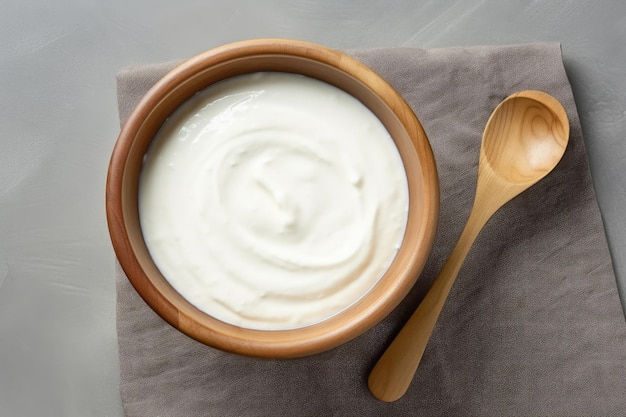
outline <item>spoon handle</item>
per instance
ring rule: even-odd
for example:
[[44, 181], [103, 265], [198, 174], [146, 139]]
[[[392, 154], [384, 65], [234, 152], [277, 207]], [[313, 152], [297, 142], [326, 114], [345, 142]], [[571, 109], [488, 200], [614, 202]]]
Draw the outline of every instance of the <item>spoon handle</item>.
[[394, 401], [403, 396], [410, 384], [420, 362], [434, 327], [461, 266], [475, 239], [489, 217], [485, 218], [484, 213], [479, 210], [473, 210], [459, 239], [451, 254], [423, 300], [374, 367], [368, 378], [368, 386], [373, 395], [380, 400], [388, 402]]

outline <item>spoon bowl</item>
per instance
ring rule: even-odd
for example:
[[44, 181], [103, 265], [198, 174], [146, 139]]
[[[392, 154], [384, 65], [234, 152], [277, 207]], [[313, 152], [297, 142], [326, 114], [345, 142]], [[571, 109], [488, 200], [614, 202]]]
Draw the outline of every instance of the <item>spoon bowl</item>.
[[526, 90], [509, 96], [497, 106], [488, 121], [483, 135], [479, 161], [477, 187], [473, 207], [465, 227], [455, 247], [421, 303], [397, 336], [381, 357], [370, 374], [368, 381], [369, 389], [376, 398], [388, 402], [397, 400], [406, 392], [419, 365], [433, 329], [462, 264], [480, 230], [497, 210], [513, 198], [540, 180], [555, 168], [565, 152], [569, 138], [569, 123], [565, 109], [554, 97], [540, 91]]
[[501, 176], [509, 182], [526, 186], [528, 182], [534, 184], [550, 172], [563, 155], [567, 142], [569, 125], [565, 111], [553, 97], [537, 91], [524, 91], [508, 97], [494, 111], [485, 128], [481, 150], [481, 164], [488, 165], [495, 174]]

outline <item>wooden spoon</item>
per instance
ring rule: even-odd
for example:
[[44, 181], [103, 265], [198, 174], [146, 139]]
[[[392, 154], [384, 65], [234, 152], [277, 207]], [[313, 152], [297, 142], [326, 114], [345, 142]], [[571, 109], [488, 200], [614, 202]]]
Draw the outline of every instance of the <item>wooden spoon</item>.
[[483, 135], [479, 162], [477, 188], [473, 207], [466, 225], [454, 249], [420, 305], [374, 367], [368, 379], [369, 389], [376, 398], [388, 402], [397, 400], [406, 392], [419, 364], [436, 322], [465, 257], [478, 234], [487, 221], [500, 207], [547, 175], [559, 162], [566, 148], [569, 137], [569, 123], [565, 110], [554, 97], [539, 91], [523, 91], [510, 96], [500, 103], [489, 118]]

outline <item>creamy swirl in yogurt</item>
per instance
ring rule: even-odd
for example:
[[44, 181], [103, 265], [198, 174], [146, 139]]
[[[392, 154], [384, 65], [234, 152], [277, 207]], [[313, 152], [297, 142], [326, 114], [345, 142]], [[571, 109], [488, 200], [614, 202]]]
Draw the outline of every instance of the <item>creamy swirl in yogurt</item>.
[[140, 178], [139, 197], [140, 222], [146, 244], [155, 263], [169, 283], [187, 300], [206, 313], [222, 321], [247, 328], [270, 330], [297, 328], [316, 323], [337, 314], [366, 294], [384, 273], [396, 255], [404, 236], [408, 209], [408, 189], [405, 171], [397, 149], [388, 132], [373, 113], [352, 96], [333, 86], [311, 78], [293, 74], [268, 72], [238, 76], [211, 86], [185, 102], [166, 122], [157, 135], [145, 159]]

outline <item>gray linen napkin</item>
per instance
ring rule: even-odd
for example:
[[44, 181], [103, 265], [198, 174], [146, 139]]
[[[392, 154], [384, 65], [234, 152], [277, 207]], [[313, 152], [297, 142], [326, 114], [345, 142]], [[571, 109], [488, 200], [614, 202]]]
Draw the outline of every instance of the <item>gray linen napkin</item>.
[[[121, 393], [127, 416], [332, 416], [451, 415], [623, 415], [626, 409], [626, 326], [620, 305], [611, 261], [593, 189], [574, 99], [562, 62], [560, 45], [552, 43], [497, 47], [480, 47], [425, 50], [402, 48], [349, 51], [385, 78], [404, 96], [422, 122], [433, 147], [441, 182], [441, 221], [434, 251], [414, 290], [396, 310], [370, 332], [334, 350], [306, 358], [291, 360], [265, 360], [237, 356], [206, 347], [173, 329], [150, 310], [133, 289], [118, 265], [117, 284], [118, 297], [117, 312], [121, 375]], [[372, 398], [365, 381], [372, 366], [426, 292], [462, 230], [472, 204], [482, 130], [493, 108], [506, 96], [521, 89], [540, 89], [555, 95], [567, 109], [571, 122], [571, 141], [563, 160], [553, 173], [494, 215], [478, 238], [459, 275], [407, 396], [390, 405]], [[174, 65], [168, 64], [127, 69], [118, 75], [120, 117], [123, 122], [134, 104], [155, 81]]]

